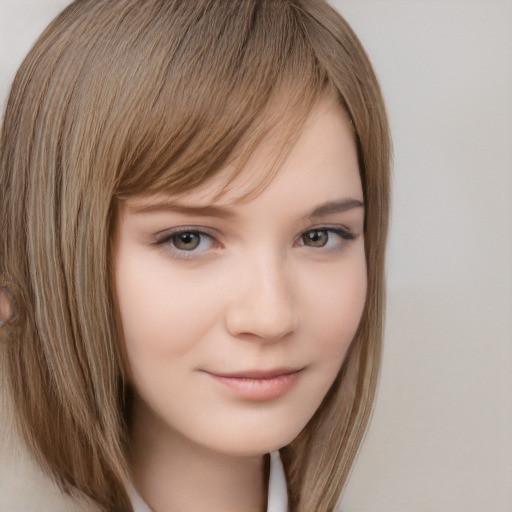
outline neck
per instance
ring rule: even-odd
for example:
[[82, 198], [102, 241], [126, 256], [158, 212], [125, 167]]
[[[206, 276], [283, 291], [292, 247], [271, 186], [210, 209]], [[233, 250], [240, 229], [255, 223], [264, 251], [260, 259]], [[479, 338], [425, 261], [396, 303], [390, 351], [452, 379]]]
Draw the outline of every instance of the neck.
[[194, 442], [172, 429], [149, 412], [145, 406], [139, 403], [134, 409], [132, 428], [132, 453], [131, 462], [134, 484], [143, 498], [154, 512], [162, 512], [170, 510], [174, 512], [196, 512], [201, 509], [211, 512], [260, 512], [265, 509], [267, 480], [263, 456], [233, 456], [217, 452]]

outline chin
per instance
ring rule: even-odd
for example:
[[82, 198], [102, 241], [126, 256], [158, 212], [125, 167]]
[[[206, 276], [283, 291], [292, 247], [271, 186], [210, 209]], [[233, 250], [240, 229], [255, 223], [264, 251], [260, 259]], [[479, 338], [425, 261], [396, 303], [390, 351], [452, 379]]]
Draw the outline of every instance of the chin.
[[233, 425], [229, 428], [222, 429], [222, 431], [212, 432], [208, 439], [204, 439], [203, 443], [213, 450], [219, 452], [228, 454], [234, 456], [259, 456], [282, 448], [289, 444], [298, 436], [308, 422], [297, 422], [285, 424], [277, 422], [269, 422], [264, 425], [254, 423], [252, 427], [238, 428]]

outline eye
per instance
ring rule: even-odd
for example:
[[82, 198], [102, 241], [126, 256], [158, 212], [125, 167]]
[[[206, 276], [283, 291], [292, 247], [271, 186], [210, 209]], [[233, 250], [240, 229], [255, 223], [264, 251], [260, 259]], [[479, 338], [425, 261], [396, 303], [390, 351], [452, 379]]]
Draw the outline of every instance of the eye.
[[338, 245], [343, 241], [339, 239], [348, 240], [353, 240], [354, 236], [347, 230], [339, 228], [316, 228], [318, 229], [313, 229], [306, 232], [301, 235], [300, 240], [301, 245], [309, 247], [317, 248], [332, 247]]
[[315, 247], [322, 247], [326, 245], [329, 239], [329, 233], [325, 230], [313, 230], [306, 233], [302, 235], [302, 240], [303, 244], [308, 246]]
[[194, 254], [204, 253], [215, 246], [215, 240], [213, 236], [205, 232], [193, 229], [185, 228], [181, 228], [165, 232], [156, 241], [157, 245], [163, 246], [178, 258], [185, 258]]

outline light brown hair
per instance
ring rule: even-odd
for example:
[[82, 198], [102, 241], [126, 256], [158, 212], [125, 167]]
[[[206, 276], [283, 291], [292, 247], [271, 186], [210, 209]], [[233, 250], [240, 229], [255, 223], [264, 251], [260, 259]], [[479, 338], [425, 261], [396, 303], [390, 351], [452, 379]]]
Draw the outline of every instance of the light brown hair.
[[[315, 101], [327, 90], [335, 93], [353, 125], [365, 202], [365, 239], [368, 279], [367, 300], [360, 326], [340, 374], [317, 412], [299, 437], [282, 451], [289, 487], [290, 509], [295, 512], [331, 512], [339, 497], [364, 432], [372, 406], [380, 360], [384, 298], [384, 254], [388, 220], [390, 144], [385, 110], [376, 77], [358, 38], [338, 13], [322, 0], [77, 0], [52, 22], [29, 53], [15, 78], [7, 105], [1, 137], [0, 176], [0, 283], [10, 287], [19, 311], [15, 322], [2, 326], [1, 364], [21, 435], [37, 459], [65, 491], [90, 498], [104, 511], [131, 511], [126, 489], [129, 476], [127, 465], [130, 396], [124, 378], [122, 351], [112, 278], [111, 242], [117, 202], [136, 195], [163, 191], [175, 193], [194, 189], [231, 163], [237, 172], [278, 119], [271, 107], [277, 103], [286, 115], [287, 137], [280, 142], [280, 157], [291, 147]], [[264, 173], [263, 185], [273, 173]]]

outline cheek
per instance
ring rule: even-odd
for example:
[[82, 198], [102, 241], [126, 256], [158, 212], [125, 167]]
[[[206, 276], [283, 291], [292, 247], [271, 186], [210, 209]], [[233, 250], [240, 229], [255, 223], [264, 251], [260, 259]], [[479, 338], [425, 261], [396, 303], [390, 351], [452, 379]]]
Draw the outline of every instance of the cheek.
[[169, 356], [179, 357], [189, 351], [205, 333], [216, 314], [216, 305], [212, 294], [205, 288], [200, 289], [186, 276], [171, 271], [168, 264], [161, 263], [162, 257], [148, 262], [148, 257], [140, 258], [136, 255], [120, 254], [117, 263], [116, 273], [118, 302], [127, 354], [130, 361], [135, 362]]
[[[310, 298], [305, 305], [306, 310], [310, 310], [310, 328], [315, 334], [315, 343], [312, 348], [321, 357], [325, 364], [337, 372], [359, 325], [365, 305], [367, 288], [367, 275], [364, 254], [361, 250], [360, 257], [353, 260], [350, 265], [320, 269], [314, 280], [309, 280], [308, 293]], [[323, 286], [317, 285], [323, 282]]]

